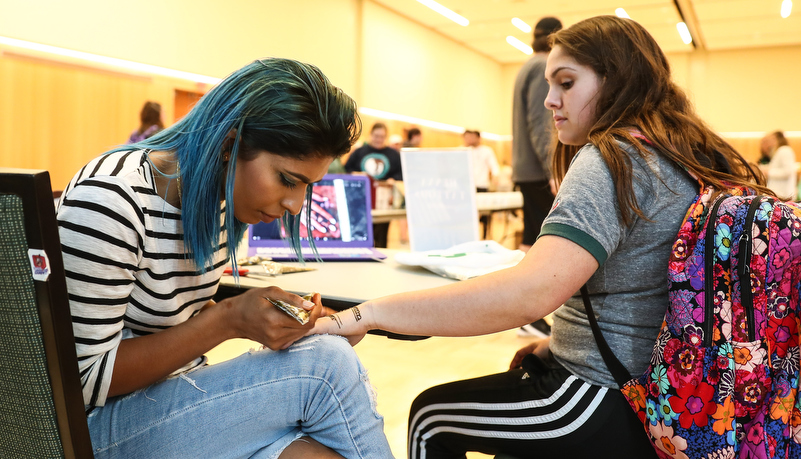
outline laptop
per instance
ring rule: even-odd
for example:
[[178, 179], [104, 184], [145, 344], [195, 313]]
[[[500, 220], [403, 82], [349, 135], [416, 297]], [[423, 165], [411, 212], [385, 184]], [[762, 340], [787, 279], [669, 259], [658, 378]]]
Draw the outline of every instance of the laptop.
[[[313, 185], [311, 218], [312, 222], [312, 235], [320, 258], [325, 261], [381, 261], [387, 256], [374, 248], [373, 230], [371, 210], [371, 182], [367, 176], [330, 174]], [[267, 257], [277, 261], [297, 261], [297, 256], [287, 240], [282, 237], [283, 230], [279, 220], [268, 224], [263, 222], [248, 226], [248, 255]], [[304, 259], [314, 261], [315, 256], [308, 244], [306, 222], [307, 207], [304, 205], [301, 215], [300, 233]]]

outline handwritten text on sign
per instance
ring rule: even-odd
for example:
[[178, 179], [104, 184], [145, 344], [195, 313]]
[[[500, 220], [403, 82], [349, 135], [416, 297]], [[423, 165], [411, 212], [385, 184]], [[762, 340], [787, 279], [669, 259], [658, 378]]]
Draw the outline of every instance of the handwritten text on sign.
[[469, 150], [406, 150], [402, 151], [402, 160], [411, 251], [418, 251], [446, 249], [454, 245], [478, 240], [478, 219], [475, 201], [475, 190], [472, 177], [471, 156]]

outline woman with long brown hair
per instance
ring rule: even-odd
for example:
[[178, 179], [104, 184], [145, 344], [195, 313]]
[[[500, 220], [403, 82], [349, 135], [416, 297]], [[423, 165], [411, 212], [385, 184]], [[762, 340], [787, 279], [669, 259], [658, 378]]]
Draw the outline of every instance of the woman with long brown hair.
[[140, 124], [139, 128], [132, 132], [127, 142], [129, 144], [140, 142], [147, 139], [165, 128], [162, 119], [162, 108], [159, 103], [151, 101], [146, 101], [140, 112]]
[[650, 34], [636, 22], [611, 16], [590, 18], [554, 34], [546, 68], [549, 92], [544, 104], [552, 113], [561, 148], [556, 150], [553, 169], [561, 186], [537, 241], [518, 266], [445, 287], [381, 298], [358, 306], [358, 314], [345, 311], [318, 322], [315, 331], [344, 334], [356, 343], [368, 329], [378, 328], [400, 333], [447, 336], [479, 335], [518, 327], [554, 312], [552, 337], [519, 350], [506, 373], [434, 387], [419, 395], [412, 407], [409, 426], [409, 458], [464, 458], [465, 450], [525, 457], [652, 457], [655, 453], [639, 420], [626, 402], [597, 347], [579, 291], [586, 283], [604, 338], [630, 374], [640, 375], [648, 368], [651, 352], [668, 304], [667, 277], [670, 252], [684, 216], [700, 187], [692, 175], [719, 189], [728, 184], [747, 184], [763, 192], [757, 172], [730, 146], [699, 119], [685, 94], [672, 82], [668, 61]]

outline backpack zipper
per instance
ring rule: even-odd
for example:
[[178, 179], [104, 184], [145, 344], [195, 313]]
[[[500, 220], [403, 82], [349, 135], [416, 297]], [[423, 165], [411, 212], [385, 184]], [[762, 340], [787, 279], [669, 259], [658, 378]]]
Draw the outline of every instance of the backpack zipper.
[[738, 261], [738, 274], [740, 282], [741, 300], [741, 304], [745, 311], [748, 329], [748, 341], [751, 342], [755, 340], [755, 314], [753, 300], [753, 293], [751, 281], [750, 260], [752, 253], [752, 234], [755, 215], [763, 200], [763, 196], [755, 196], [752, 201], [747, 213], [742, 235], [739, 242]]
[[713, 283], [714, 275], [714, 265], [715, 249], [714, 238], [716, 231], [716, 224], [718, 209], [725, 199], [732, 195], [720, 195], [713, 204], [707, 217], [707, 221], [705, 230], [704, 263], [705, 316], [703, 325], [704, 333], [704, 341], [705, 347], [710, 347], [712, 342], [714, 319], [714, 287]]

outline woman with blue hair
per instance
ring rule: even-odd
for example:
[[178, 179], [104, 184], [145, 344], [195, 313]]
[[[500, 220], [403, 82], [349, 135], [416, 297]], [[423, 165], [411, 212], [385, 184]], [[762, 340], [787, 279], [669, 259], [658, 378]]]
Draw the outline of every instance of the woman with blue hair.
[[[235, 250], [248, 224], [284, 218], [293, 245], [299, 253], [298, 215], [304, 202], [310, 200], [310, 184], [321, 179], [332, 160], [347, 152], [361, 131], [355, 103], [315, 67], [286, 59], [257, 60], [232, 74], [206, 94], [183, 120], [143, 141], [116, 149], [91, 161], [75, 175], [64, 193], [58, 215], [83, 392], [95, 457], [334, 457], [383, 458], [391, 455], [364, 369], [345, 340], [327, 335], [303, 338], [319, 316], [327, 315], [317, 294], [311, 302], [271, 286], [215, 303], [211, 300], [228, 261], [236, 265]], [[248, 338], [268, 347], [213, 366], [206, 365], [204, 353], [229, 338]], [[274, 307], [268, 299], [281, 300], [310, 311], [310, 322], [304, 326]]]

